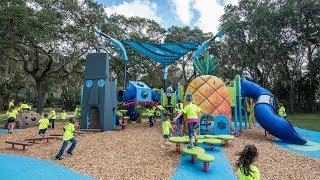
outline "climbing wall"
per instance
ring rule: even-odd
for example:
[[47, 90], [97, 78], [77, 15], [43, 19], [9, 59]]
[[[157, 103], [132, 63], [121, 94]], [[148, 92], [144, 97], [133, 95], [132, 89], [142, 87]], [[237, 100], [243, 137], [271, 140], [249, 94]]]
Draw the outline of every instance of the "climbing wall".
[[28, 127], [33, 127], [37, 126], [37, 124], [38, 120], [42, 117], [39, 114], [33, 111], [25, 111], [27, 112], [23, 112], [19, 114], [18, 113], [17, 120], [17, 128], [21, 129], [30, 128]]
[[190, 84], [188, 86], [186, 92], [186, 94], [191, 94], [193, 98], [193, 103], [197, 105], [202, 109], [202, 113], [207, 114], [211, 114], [215, 116], [219, 115], [221, 114], [227, 116], [231, 121], [232, 112], [231, 114], [230, 99], [228, 94], [228, 90], [223, 81], [219, 78], [215, 76], [209, 75], [204, 75], [196, 78], [192, 80]]

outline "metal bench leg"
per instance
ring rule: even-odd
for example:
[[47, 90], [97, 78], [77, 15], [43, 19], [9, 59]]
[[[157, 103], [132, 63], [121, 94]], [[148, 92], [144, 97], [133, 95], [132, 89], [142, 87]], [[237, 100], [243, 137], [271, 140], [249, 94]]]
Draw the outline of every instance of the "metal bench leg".
[[191, 156], [191, 163], [194, 164], [196, 163], [196, 156], [192, 155]]
[[205, 172], [209, 172], [210, 168], [209, 170], [209, 163], [207, 162], [203, 162], [203, 171]]
[[25, 150], [25, 145], [21, 145], [23, 146], [23, 150]]
[[47, 143], [49, 143], [49, 139], [47, 139]]
[[15, 144], [12, 144], [12, 150], [14, 148]]

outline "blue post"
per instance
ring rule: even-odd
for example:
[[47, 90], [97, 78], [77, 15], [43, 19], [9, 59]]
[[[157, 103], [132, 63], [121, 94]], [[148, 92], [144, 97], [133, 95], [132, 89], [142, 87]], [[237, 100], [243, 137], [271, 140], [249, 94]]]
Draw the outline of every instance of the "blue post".
[[245, 119], [245, 127], [247, 130], [248, 126], [248, 116], [247, 109], [247, 105], [246, 101], [247, 103], [247, 99], [245, 96], [244, 100], [245, 104], [244, 102], [245, 115], [244, 119], [245, 117], [244, 121]]
[[82, 103], [83, 95], [83, 86], [82, 84], [81, 89], [80, 102], [80, 107], [82, 107]]
[[87, 130], [89, 128], [90, 120], [90, 110], [88, 110], [87, 119], [86, 117], [87, 124], [86, 122], [87, 126]]

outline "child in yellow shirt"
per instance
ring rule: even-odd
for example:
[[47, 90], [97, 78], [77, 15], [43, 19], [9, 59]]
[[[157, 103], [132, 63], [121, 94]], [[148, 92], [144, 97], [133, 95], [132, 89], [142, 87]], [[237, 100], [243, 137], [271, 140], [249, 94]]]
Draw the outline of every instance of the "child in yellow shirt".
[[15, 126], [16, 118], [17, 114], [18, 114], [16, 110], [15, 110], [13, 106], [12, 105], [6, 113], [7, 117], [7, 122], [8, 126], [7, 124], [8, 133], [12, 133]]
[[60, 119], [63, 121], [65, 121], [68, 117], [68, 115], [65, 111], [64, 109], [63, 111], [60, 115]]
[[278, 115], [286, 119], [286, 112], [285, 108], [282, 103], [279, 103]]
[[253, 145], [246, 145], [243, 151], [239, 154], [240, 156], [237, 162], [236, 163], [237, 170], [236, 174], [239, 180], [260, 180], [260, 175], [259, 171], [257, 167], [253, 165], [254, 162], [258, 156], [258, 152], [257, 148]]
[[77, 143], [76, 139], [74, 137], [74, 133], [75, 129], [76, 121], [74, 118], [70, 118], [69, 121], [70, 123], [68, 125], [64, 126], [63, 143], [61, 148], [55, 158], [59, 160], [62, 160], [62, 156], [64, 152], [68, 145], [69, 140], [71, 142], [71, 146], [70, 147], [67, 151], [67, 154], [72, 155], [72, 151], [73, 151]]
[[198, 120], [199, 122], [198, 116], [199, 118], [199, 113], [201, 112], [201, 108], [196, 105], [192, 103], [192, 97], [191, 95], [187, 95], [186, 98], [186, 104], [187, 104], [184, 108], [174, 119], [174, 121], [178, 121], [176, 120], [184, 113], [187, 119], [188, 129], [190, 141], [190, 146], [187, 147], [189, 148], [193, 148], [195, 142], [196, 143], [197, 141], [196, 136], [196, 132], [195, 130], [198, 126]]
[[150, 105], [150, 107], [146, 109], [147, 117], [148, 115], [150, 127], [153, 127], [154, 125], [154, 117], [155, 111]]
[[162, 130], [164, 141], [162, 145], [160, 146], [163, 147], [164, 147], [168, 145], [168, 146], [172, 146], [171, 145], [168, 140], [169, 140], [170, 134], [170, 130], [173, 131], [172, 125], [171, 125], [170, 121], [170, 117], [168, 116], [167, 115], [162, 123]]
[[47, 129], [50, 123], [49, 122], [48, 118], [48, 114], [44, 114], [44, 118], [42, 118], [38, 121], [39, 129], [39, 135], [42, 137], [44, 137]]
[[55, 126], [56, 114], [55, 110], [53, 108], [49, 108], [50, 120], [49, 121], [51, 125], [51, 127], [53, 130]]

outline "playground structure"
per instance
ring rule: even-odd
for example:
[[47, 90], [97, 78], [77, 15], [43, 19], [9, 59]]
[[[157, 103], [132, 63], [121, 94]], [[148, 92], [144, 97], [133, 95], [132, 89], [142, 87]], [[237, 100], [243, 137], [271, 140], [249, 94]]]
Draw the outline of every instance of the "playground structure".
[[[265, 89], [257, 85], [237, 76], [233, 82], [233, 90], [229, 92], [233, 92], [233, 95], [228, 93], [227, 89], [222, 81], [217, 79], [211, 80], [210, 76], [204, 77], [208, 78], [200, 83], [195, 78], [193, 87], [191, 82], [186, 92], [190, 92], [195, 98], [195, 103], [202, 107], [203, 111], [211, 113], [214, 115], [225, 115], [231, 123], [231, 103], [234, 105], [234, 134], [239, 135], [243, 129], [248, 127], [248, 115], [246, 111], [246, 101], [244, 97], [249, 97], [257, 101], [254, 107], [256, 119], [266, 131], [284, 141], [296, 144], [305, 144], [306, 140], [299, 136], [288, 121], [276, 115], [275, 110], [276, 101], [273, 94]], [[82, 106], [82, 117], [81, 127], [85, 129], [92, 128], [97, 128], [103, 131], [115, 129], [115, 124], [117, 105], [116, 82], [110, 81], [109, 70], [109, 66], [106, 55], [107, 54], [95, 53], [101, 56], [102, 61], [97, 58], [93, 58], [96, 54], [88, 55], [86, 62], [86, 70], [85, 75], [86, 85], [83, 91]], [[126, 66], [128, 58], [123, 43], [138, 51], [163, 65], [164, 69], [164, 79], [167, 79], [168, 66], [179, 59], [187, 53], [194, 50], [195, 54], [194, 63], [200, 63], [197, 61], [212, 39], [223, 36], [223, 31], [219, 31], [216, 36], [201, 43], [165, 44], [156, 44], [144, 43], [128, 40], [118, 41], [103, 33], [100, 29], [95, 28], [96, 33], [109, 39], [121, 51], [125, 64], [125, 75], [124, 84], [126, 84]], [[151, 90], [144, 85], [140, 87], [136, 84], [129, 83], [129, 88], [134, 87], [133, 90], [129, 90], [125, 96], [138, 100], [144, 99], [151, 100], [152, 95]], [[128, 111], [134, 119], [139, 116], [137, 112], [132, 105]], [[230, 127], [231, 124], [224, 125], [221, 124], [216, 127]], [[99, 86], [104, 91], [98, 91]], [[229, 95], [234, 102], [230, 102]], [[164, 98], [161, 98], [161, 102], [165, 102]], [[173, 103], [178, 98], [173, 98]], [[211, 95], [217, 92], [216, 96]], [[179, 96], [182, 93], [178, 92]], [[162, 90], [161, 94], [164, 94]]]
[[114, 130], [115, 128], [116, 117], [117, 103], [116, 81], [112, 81], [110, 78], [109, 69], [109, 62], [106, 53], [92, 53], [87, 56], [86, 61], [85, 69], [85, 73], [84, 77], [85, 81], [83, 88], [81, 105], [82, 105], [80, 129], [99, 129], [102, 131]]

